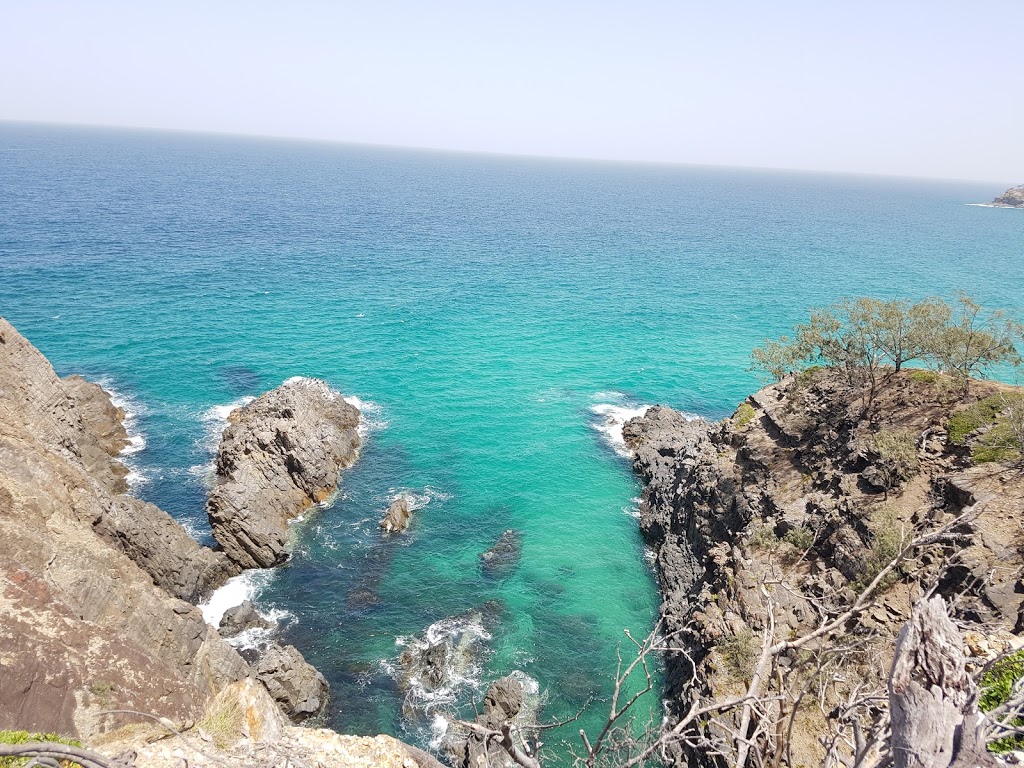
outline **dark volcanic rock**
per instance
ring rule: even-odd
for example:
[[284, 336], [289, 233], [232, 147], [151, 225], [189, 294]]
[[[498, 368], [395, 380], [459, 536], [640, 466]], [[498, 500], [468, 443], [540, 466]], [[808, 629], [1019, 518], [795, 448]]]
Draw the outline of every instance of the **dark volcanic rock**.
[[993, 201], [993, 205], [1004, 207], [1024, 208], [1024, 184], [1007, 190], [1001, 195], [996, 197]]
[[407, 498], [403, 495], [393, 502], [389, 507], [384, 517], [380, 522], [380, 528], [388, 533], [404, 531], [408, 527], [411, 515]]
[[517, 566], [521, 558], [522, 550], [522, 536], [520, 532], [509, 528], [502, 533], [495, 545], [480, 555], [481, 565], [484, 574], [496, 577], [506, 576]]
[[218, 630], [222, 637], [231, 637], [251, 629], [271, 629], [274, 625], [265, 619], [256, 611], [255, 607], [251, 601], [247, 600], [239, 605], [226, 610], [220, 622]]
[[218, 483], [210, 495], [207, 507], [213, 533], [229, 558], [243, 568], [270, 567], [285, 560], [289, 521], [312, 505], [325, 499], [338, 485], [341, 470], [355, 462], [361, 442], [357, 431], [359, 412], [322, 381], [313, 379], [293, 379], [233, 413], [221, 441], [217, 461]]
[[318, 715], [326, 708], [328, 700], [328, 684], [323, 675], [305, 660], [299, 651], [292, 646], [271, 645], [262, 655], [256, 666], [257, 675], [277, 703], [294, 722], [302, 722]]

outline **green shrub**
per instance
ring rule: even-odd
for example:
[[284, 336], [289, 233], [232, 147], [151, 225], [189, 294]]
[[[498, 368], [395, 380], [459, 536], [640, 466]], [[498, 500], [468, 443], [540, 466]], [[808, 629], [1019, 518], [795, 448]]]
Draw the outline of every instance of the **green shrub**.
[[771, 551], [778, 547], [780, 541], [775, 531], [774, 525], [768, 524], [756, 526], [750, 536], [750, 543], [753, 548], [758, 549]]
[[[0, 744], [10, 744], [14, 745], [35, 742], [53, 742], [78, 747], [82, 746], [80, 741], [62, 736], [55, 733], [46, 733], [22, 731], [0, 730]], [[0, 757], [0, 768], [14, 768], [27, 765], [30, 758]], [[78, 765], [73, 763], [62, 761], [62, 766]]]
[[756, 411], [748, 402], [743, 402], [738, 407], [733, 417], [735, 426], [738, 428], [744, 427], [754, 419]]
[[908, 378], [915, 383], [921, 383], [932, 384], [936, 383], [941, 379], [941, 375], [936, 372], [923, 369], [913, 369], [908, 372]]
[[788, 543], [801, 552], [808, 550], [814, 542], [814, 532], [805, 526], [798, 526], [787, 531], [783, 537], [783, 540]]
[[915, 476], [921, 467], [917, 453], [916, 434], [906, 430], [886, 430], [882, 429], [871, 437], [871, 446], [881, 459], [880, 466], [886, 476], [888, 487], [893, 488]]
[[[1007, 701], [1011, 695], [1015, 683], [1024, 676], [1024, 650], [1020, 650], [994, 663], [980, 680], [981, 694], [979, 705], [982, 712], [989, 712]], [[992, 742], [988, 745], [990, 752], [1003, 753], [1024, 748], [1024, 736], [1013, 735]], [[1018, 720], [1013, 724], [1019, 727], [1024, 726], [1024, 722]]]
[[[900, 553], [903, 543], [903, 531], [895, 515], [889, 510], [883, 509], [874, 514], [870, 522], [872, 540], [863, 562], [863, 568], [851, 585], [858, 593], [866, 588], [887, 565]], [[885, 591], [900, 580], [899, 568], [893, 570], [878, 584], [878, 592]]]
[[716, 645], [716, 649], [720, 654], [727, 670], [736, 682], [745, 682], [753, 672], [758, 656], [759, 649], [751, 629], [745, 627], [740, 633], [723, 638]]
[[997, 393], [974, 403], [954, 413], [947, 426], [950, 441], [958, 445], [962, 445], [966, 443], [967, 438], [972, 432], [996, 421], [998, 415], [1013, 404], [1024, 402], [1024, 394], [1017, 392], [1013, 393]]

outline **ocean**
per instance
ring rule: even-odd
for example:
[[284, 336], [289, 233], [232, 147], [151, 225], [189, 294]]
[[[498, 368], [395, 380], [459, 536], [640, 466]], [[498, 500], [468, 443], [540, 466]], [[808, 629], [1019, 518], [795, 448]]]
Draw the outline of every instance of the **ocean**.
[[[211, 541], [203, 507], [217, 441], [230, 408], [297, 375], [323, 378], [363, 408], [365, 446], [335, 497], [297, 522], [294, 557], [279, 570], [251, 573], [231, 586], [278, 620], [281, 634], [324, 673], [333, 687], [329, 724], [343, 733], [389, 733], [426, 747], [443, 731], [442, 711], [469, 716], [491, 680], [518, 669], [545, 719], [569, 716], [594, 699], [580, 722], [546, 735], [550, 751], [604, 720], [620, 643], [624, 653], [652, 627], [660, 598], [635, 518], [639, 488], [621, 444], [620, 421], [657, 402], [715, 420], [729, 414], [759, 383], [747, 369], [750, 348], [789, 329], [808, 309], [844, 296], [949, 297], [964, 289], [988, 307], [1024, 311], [1024, 211], [969, 206], [1003, 191], [998, 185], [773, 171], [518, 158], [250, 138], [0, 123], [0, 311], [65, 374], [79, 373], [104, 383], [130, 412], [132, 492], [172, 513], [201, 541]], [[424, 635], [456, 638], [463, 652], [451, 683], [439, 691], [401, 684], [401, 654], [421, 643]], [[522, 539], [522, 560], [499, 574], [482, 570], [480, 556], [509, 528]], [[389, 503], [403, 493], [417, 506], [409, 532], [385, 538], [376, 525]], [[658, 696], [651, 695], [640, 716], [659, 718]]]

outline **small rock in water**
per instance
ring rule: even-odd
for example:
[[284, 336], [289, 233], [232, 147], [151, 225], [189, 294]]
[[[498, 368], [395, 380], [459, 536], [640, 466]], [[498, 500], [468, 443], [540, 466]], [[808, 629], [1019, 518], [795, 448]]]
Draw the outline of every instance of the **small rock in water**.
[[501, 577], [508, 575], [518, 564], [522, 553], [522, 537], [521, 533], [512, 529], [508, 529], [502, 533], [495, 545], [480, 555], [482, 569], [485, 574], [490, 576]]
[[218, 630], [222, 637], [229, 637], [237, 635], [244, 631], [251, 629], [268, 629], [274, 626], [258, 613], [251, 601], [247, 600], [239, 605], [226, 610], [221, 620]]
[[404, 531], [408, 527], [411, 514], [409, 507], [407, 498], [403, 495], [391, 504], [380, 524], [381, 529], [388, 533]]

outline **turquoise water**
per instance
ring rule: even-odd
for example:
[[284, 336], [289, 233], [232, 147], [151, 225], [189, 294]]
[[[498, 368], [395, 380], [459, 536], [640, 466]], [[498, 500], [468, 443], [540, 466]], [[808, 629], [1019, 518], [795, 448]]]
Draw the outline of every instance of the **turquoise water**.
[[[330, 724], [348, 732], [390, 732], [426, 744], [430, 718], [407, 717], [390, 671], [403, 647], [395, 641], [492, 599], [502, 604], [478, 669], [453, 697], [463, 707], [487, 680], [518, 668], [538, 681], [548, 717], [569, 714], [594, 692], [606, 696], [623, 628], [646, 634], [659, 602], [631, 512], [638, 485], [604, 433], [595, 407], [664, 403], [714, 418], [727, 414], [758, 382], [745, 370], [750, 347], [785, 330], [811, 307], [845, 295], [920, 297], [966, 289], [987, 305], [1022, 311], [1024, 212], [965, 206], [1002, 190], [963, 183], [689, 167], [640, 166], [437, 153], [251, 139], [0, 124], [0, 310], [64, 372], [105, 378], [133, 407], [146, 447], [130, 457], [140, 477], [134, 491], [172, 513], [205, 541], [205, 472], [220, 423], [216, 409], [275, 386], [292, 375], [318, 376], [369, 404], [367, 447], [333, 504], [299, 524], [296, 554], [287, 566], [259, 580], [258, 605], [286, 612], [284, 635], [327, 675], [334, 689]], [[522, 531], [524, 549], [519, 567], [502, 579], [482, 575], [478, 557], [507, 527]], [[375, 524], [393, 496], [404, 490], [426, 502], [406, 536], [383, 540]], [[353, 599], [370, 592], [378, 603]]]

